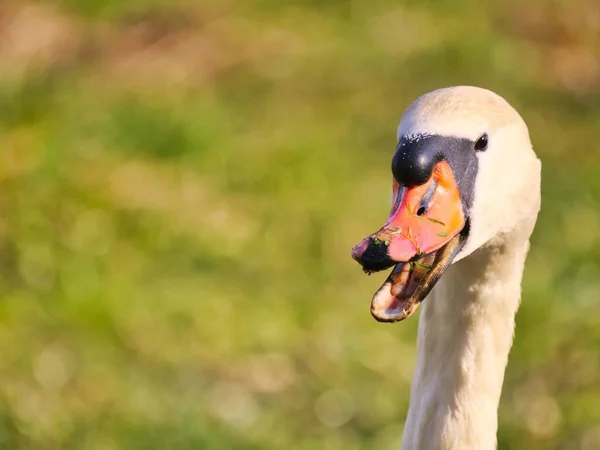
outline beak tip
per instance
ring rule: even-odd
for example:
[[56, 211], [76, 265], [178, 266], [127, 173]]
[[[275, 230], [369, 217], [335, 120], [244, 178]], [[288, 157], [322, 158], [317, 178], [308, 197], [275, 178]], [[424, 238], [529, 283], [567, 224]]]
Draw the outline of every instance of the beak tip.
[[352, 249], [351, 255], [354, 260], [360, 263], [361, 262], [361, 258], [363, 254], [366, 250], [368, 246], [368, 238], [364, 239]]

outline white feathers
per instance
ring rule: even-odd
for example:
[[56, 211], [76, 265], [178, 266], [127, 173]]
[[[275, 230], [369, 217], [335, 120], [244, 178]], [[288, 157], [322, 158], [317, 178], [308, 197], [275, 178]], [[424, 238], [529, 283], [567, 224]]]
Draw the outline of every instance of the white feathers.
[[399, 145], [403, 146], [409, 143], [416, 143], [432, 135], [428, 133], [419, 133], [409, 132], [406, 134], [402, 135], [406, 141], [402, 143]]
[[435, 90], [416, 99], [405, 111], [402, 118], [397, 131], [398, 140], [401, 136], [424, 134], [432, 134], [461, 137], [475, 140], [484, 132], [502, 128], [508, 124], [519, 124], [526, 135], [528, 130], [519, 115], [503, 98], [488, 90], [470, 86], [459, 86]]
[[504, 99], [487, 90], [471, 87], [455, 87], [434, 91], [419, 98], [407, 109], [398, 128], [398, 137], [438, 134], [475, 140], [484, 132], [489, 134], [489, 148], [478, 155], [478, 166], [473, 205], [470, 212], [471, 228], [467, 244], [424, 302], [419, 326], [418, 345], [418, 359], [411, 389], [411, 402], [402, 445], [402, 450], [489, 450], [496, 449], [497, 409], [514, 329], [514, 318], [520, 302], [521, 279], [530, 237], [540, 208], [541, 165], [532, 149], [527, 128], [520, 116]]

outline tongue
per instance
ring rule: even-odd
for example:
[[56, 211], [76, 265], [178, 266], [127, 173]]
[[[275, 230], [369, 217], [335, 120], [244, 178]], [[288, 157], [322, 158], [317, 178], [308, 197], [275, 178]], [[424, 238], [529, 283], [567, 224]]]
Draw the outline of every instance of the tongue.
[[371, 305], [371, 313], [376, 320], [384, 322], [394, 322], [403, 320], [412, 315], [419, 305], [425, 298], [450, 264], [464, 243], [462, 232], [452, 238], [448, 243], [437, 251], [423, 256], [411, 262], [397, 264], [383, 285], [374, 296]]
[[413, 262], [397, 264], [383, 285], [374, 296], [371, 307], [371, 312], [377, 320], [386, 321], [397, 321], [405, 319], [415, 311], [422, 299], [413, 296], [418, 287], [424, 282], [431, 269], [435, 259], [435, 253], [424, 256]]

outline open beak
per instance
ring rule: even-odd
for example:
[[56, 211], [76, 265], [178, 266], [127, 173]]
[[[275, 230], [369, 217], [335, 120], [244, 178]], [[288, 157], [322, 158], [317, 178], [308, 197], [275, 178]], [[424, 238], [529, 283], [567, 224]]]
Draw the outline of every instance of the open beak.
[[352, 249], [352, 257], [361, 264], [365, 272], [370, 273], [394, 266], [390, 275], [374, 296], [371, 305], [371, 312], [375, 319], [384, 322], [393, 322], [402, 320], [410, 316], [425, 298], [450, 264], [464, 243], [468, 229], [460, 194], [452, 169], [445, 160], [436, 164], [428, 181], [418, 186], [410, 187], [403, 187], [394, 180], [392, 209], [385, 225], [375, 233], [364, 239]]

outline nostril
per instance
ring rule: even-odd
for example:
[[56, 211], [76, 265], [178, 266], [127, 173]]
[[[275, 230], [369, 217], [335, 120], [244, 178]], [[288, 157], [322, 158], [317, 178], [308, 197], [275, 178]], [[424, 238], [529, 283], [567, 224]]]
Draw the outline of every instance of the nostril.
[[421, 216], [427, 212], [437, 188], [437, 183], [435, 179], [429, 185], [425, 194], [419, 203], [419, 207], [416, 212], [416, 216]]

